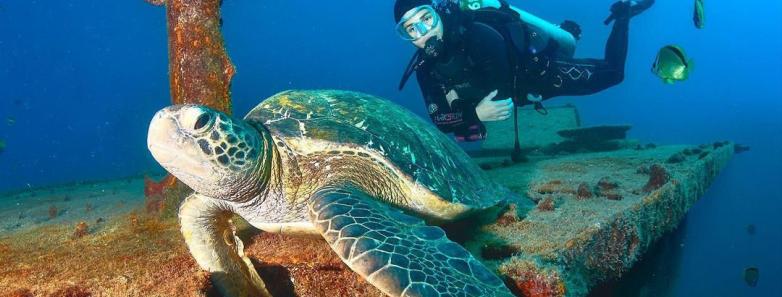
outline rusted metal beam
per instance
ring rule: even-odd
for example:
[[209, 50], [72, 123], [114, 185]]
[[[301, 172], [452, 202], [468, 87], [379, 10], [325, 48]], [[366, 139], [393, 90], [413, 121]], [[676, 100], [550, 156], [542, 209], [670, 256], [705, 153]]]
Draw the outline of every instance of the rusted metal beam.
[[199, 104], [208, 106], [227, 113], [231, 113], [230, 85], [235, 69], [226, 52], [221, 31], [220, 0], [169, 0], [165, 2], [167, 14], [169, 49], [169, 68], [172, 104]]
[[[226, 52], [221, 31], [221, 19], [220, 12], [221, 0], [145, 0], [151, 4], [159, 6], [165, 5], [166, 9], [168, 38], [169, 58], [170, 92], [172, 104], [195, 104], [204, 105], [226, 113], [231, 114], [232, 108], [230, 86], [235, 69]], [[149, 179], [145, 184], [145, 192], [148, 198], [154, 194], [161, 195], [176, 184], [175, 179], [169, 175], [160, 184]]]

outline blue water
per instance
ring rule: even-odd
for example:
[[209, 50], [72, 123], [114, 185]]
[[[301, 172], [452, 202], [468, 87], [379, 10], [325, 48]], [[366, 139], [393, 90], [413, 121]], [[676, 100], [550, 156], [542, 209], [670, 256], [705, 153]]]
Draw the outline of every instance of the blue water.
[[[632, 124], [631, 137], [662, 144], [701, 143], [728, 139], [752, 146], [752, 152], [737, 156], [688, 215], [687, 226], [668, 240], [679, 246], [677, 261], [664, 257], [646, 259], [644, 265], [671, 266], [669, 279], [659, 291], [671, 296], [782, 296], [782, 288], [774, 283], [782, 278], [782, 163], [782, 109], [782, 1], [707, 1], [706, 30], [697, 30], [692, 26], [692, 1], [659, 0], [653, 9], [633, 20], [627, 78], [623, 84], [594, 96], [556, 99], [553, 103], [576, 103], [586, 124]], [[169, 103], [165, 11], [140, 0], [112, 1], [46, 1], [0, 1], [0, 136], [8, 145], [0, 155], [0, 192], [74, 181], [103, 179], [161, 171], [145, 148], [147, 123], [155, 111]], [[223, 7], [225, 40], [237, 72], [232, 88], [236, 114], [243, 115], [259, 101], [279, 91], [294, 88], [337, 88], [363, 91], [391, 99], [425, 117], [422, 101], [414, 80], [403, 93], [396, 90], [398, 79], [413, 49], [393, 33], [392, 1], [226, 0]], [[584, 33], [576, 56], [601, 57], [609, 28], [601, 25], [611, 1], [534, 0], [510, 2], [555, 23], [567, 18], [581, 23]], [[689, 81], [671, 86], [662, 84], [649, 70], [656, 51], [665, 44], [680, 44], [696, 62], [695, 70]], [[745, 267], [756, 266], [761, 270], [758, 286], [750, 289], [742, 280]], [[754, 224], [758, 231], [753, 237], [746, 233], [746, 224]], [[14, 125], [7, 125], [6, 118], [16, 119]]]

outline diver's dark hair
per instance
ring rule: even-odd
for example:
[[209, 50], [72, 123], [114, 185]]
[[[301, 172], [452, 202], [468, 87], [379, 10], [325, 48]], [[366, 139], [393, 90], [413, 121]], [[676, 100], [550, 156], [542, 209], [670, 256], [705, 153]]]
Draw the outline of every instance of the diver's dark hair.
[[394, 15], [395, 23], [399, 23], [399, 22], [406, 12], [414, 8], [425, 5], [433, 5], [433, 0], [396, 0], [394, 8]]

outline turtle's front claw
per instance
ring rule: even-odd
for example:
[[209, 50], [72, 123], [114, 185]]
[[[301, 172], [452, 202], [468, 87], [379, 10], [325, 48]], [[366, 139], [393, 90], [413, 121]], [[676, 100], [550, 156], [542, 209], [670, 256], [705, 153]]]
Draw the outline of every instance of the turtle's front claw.
[[254, 296], [271, 297], [262, 280], [258, 274], [249, 258], [245, 255], [242, 241], [235, 235], [230, 218], [231, 214], [219, 208], [218, 203], [213, 203], [213, 199], [193, 193], [181, 206], [179, 213], [181, 230], [190, 251], [200, 267], [210, 273], [212, 282], [219, 292], [225, 297]]

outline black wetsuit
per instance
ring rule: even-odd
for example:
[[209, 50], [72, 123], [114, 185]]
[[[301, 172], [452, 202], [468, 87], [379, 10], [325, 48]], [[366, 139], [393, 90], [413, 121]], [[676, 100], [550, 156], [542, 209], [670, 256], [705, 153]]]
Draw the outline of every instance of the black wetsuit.
[[[461, 33], [447, 41], [447, 51], [432, 61], [416, 69], [416, 74], [430, 117], [440, 130], [446, 133], [454, 133], [459, 141], [473, 141], [485, 139], [485, 129], [478, 117], [475, 109], [478, 103], [492, 91], [499, 90], [494, 100], [513, 98], [517, 106], [531, 104], [526, 99], [528, 94], [537, 94], [545, 99], [566, 95], [586, 95], [595, 93], [620, 83], [623, 79], [628, 46], [629, 17], [615, 21], [610, 37], [607, 42], [604, 59], [579, 59], [559, 57], [551, 49], [542, 51], [517, 54], [519, 63], [511, 63], [509, 53], [514, 48], [509, 48], [502, 34], [490, 25], [475, 20], [460, 26]], [[446, 96], [452, 89], [460, 96], [449, 105]], [[516, 71], [513, 65], [519, 65]]]

